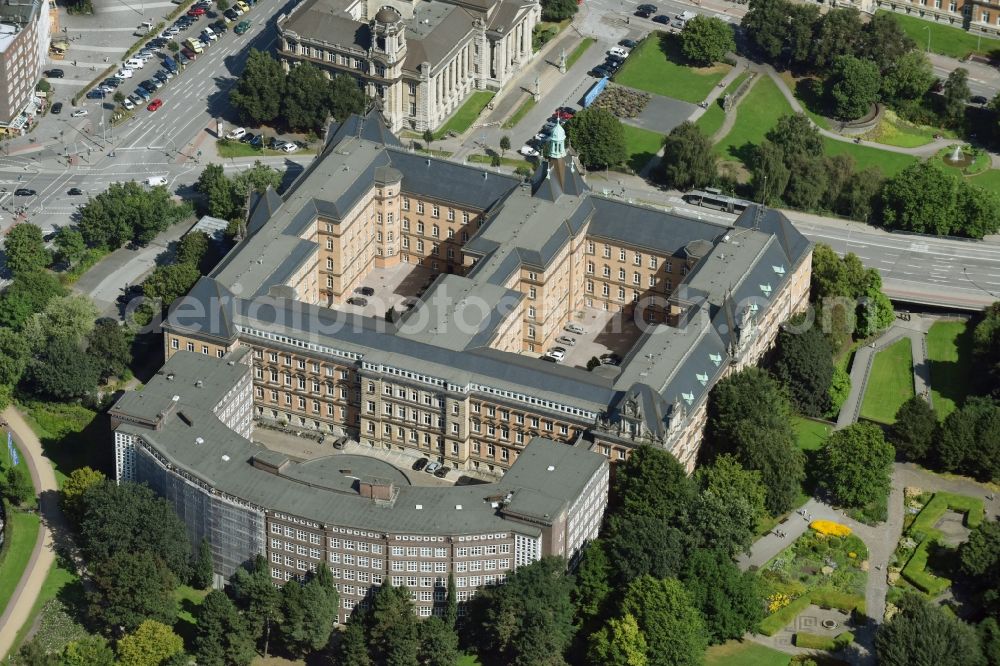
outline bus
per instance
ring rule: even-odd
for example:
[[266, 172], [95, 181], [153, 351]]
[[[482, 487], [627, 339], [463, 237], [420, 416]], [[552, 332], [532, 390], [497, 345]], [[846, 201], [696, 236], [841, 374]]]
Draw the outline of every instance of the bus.
[[684, 201], [690, 204], [705, 207], [712, 208], [730, 213], [741, 214], [753, 202], [726, 195], [716, 188], [706, 188], [703, 190], [698, 190], [685, 193], [682, 197]]

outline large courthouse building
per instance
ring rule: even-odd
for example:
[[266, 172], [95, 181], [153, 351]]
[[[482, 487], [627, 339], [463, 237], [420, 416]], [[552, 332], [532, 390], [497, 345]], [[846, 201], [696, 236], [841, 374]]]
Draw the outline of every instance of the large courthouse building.
[[302, 62], [311, 62], [331, 75], [346, 74], [356, 79], [369, 97], [379, 99], [391, 131], [435, 129], [476, 90], [498, 90], [514, 77], [533, 56], [532, 33], [542, 14], [538, 0], [303, 0], [278, 18], [278, 55], [287, 68]]
[[[276, 579], [288, 579], [320, 561], [355, 566], [333, 568], [352, 593], [391, 576], [416, 590], [422, 613], [433, 613], [436, 583], [453, 571], [466, 591], [544, 553], [573, 557], [580, 544], [595, 535], [606, 501], [608, 465], [644, 442], [665, 449], [693, 470], [704, 424], [708, 391], [727, 374], [758, 361], [773, 345], [780, 323], [807, 306], [812, 247], [778, 211], [752, 207], [730, 225], [700, 220], [592, 193], [557, 128], [534, 178], [525, 183], [492, 170], [420, 155], [404, 149], [375, 112], [330, 129], [326, 149], [282, 196], [269, 190], [253, 204], [245, 235], [214, 271], [174, 304], [163, 329], [167, 365], [141, 393], [128, 394], [113, 408], [118, 478], [144, 480], [172, 499], [195, 537], [211, 536], [218, 572], [227, 575], [250, 554], [267, 550]], [[255, 422], [349, 436], [364, 446], [423, 455], [453, 467], [501, 477], [493, 484], [440, 489], [410, 487], [401, 473], [369, 457], [340, 455], [298, 464], [248, 441]], [[583, 310], [596, 311], [642, 330], [618, 366], [590, 371], [538, 358]], [[411, 267], [431, 274], [432, 282], [401, 319], [362, 315], [344, 303], [373, 271]], [[492, 565], [472, 578], [464, 561], [474, 555]]]

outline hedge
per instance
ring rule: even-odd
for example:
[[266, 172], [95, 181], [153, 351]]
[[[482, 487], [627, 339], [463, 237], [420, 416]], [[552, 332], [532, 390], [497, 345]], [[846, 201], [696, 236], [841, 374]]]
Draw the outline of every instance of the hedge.
[[984, 512], [982, 500], [974, 497], [944, 492], [937, 492], [925, 506], [918, 515], [911, 526], [910, 531], [916, 530], [929, 534], [937, 533], [934, 527], [946, 511], [950, 509], [964, 514], [966, 526], [973, 530], [981, 524]]
[[133, 44], [126, 52], [122, 58], [123, 63], [127, 61], [130, 57], [158, 35], [164, 30], [165, 24], [164, 22], [160, 22], [155, 26], [145, 35]]
[[844, 592], [828, 587], [822, 587], [810, 591], [795, 599], [783, 608], [763, 619], [758, 626], [758, 632], [767, 636], [772, 636], [786, 627], [794, 618], [811, 604], [826, 608], [836, 608], [846, 612], [857, 611], [861, 614], [866, 614], [866, 606], [864, 598], [857, 595]]
[[800, 613], [810, 605], [810, 594], [805, 594], [790, 602], [787, 606], [764, 618], [760, 623], [758, 629], [760, 633], [768, 636], [772, 636], [782, 630]]
[[106, 78], [114, 74], [118, 70], [118, 65], [116, 64], [110, 66], [77, 93], [71, 100], [71, 104], [75, 107], [78, 103], [80, 98], [85, 95], [85, 93], [98, 85]]
[[923, 592], [933, 597], [945, 591], [951, 584], [951, 580], [932, 574], [926, 570], [930, 545], [936, 541], [932, 538], [926, 538], [918, 545], [902, 570], [901, 575], [909, 582]]
[[848, 631], [846, 631], [833, 637], [814, 634], [803, 632], [796, 632], [794, 639], [795, 646], [806, 649], [812, 649], [828, 651], [836, 651], [845, 647], [854, 641], [854, 634]]

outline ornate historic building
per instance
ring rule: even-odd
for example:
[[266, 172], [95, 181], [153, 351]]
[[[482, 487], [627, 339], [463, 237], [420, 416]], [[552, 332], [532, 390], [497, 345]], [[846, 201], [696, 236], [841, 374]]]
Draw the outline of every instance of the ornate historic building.
[[500, 90], [533, 56], [532, 33], [541, 16], [540, 4], [534, 0], [304, 0], [278, 19], [279, 38], [278, 53], [287, 68], [299, 62], [313, 62], [331, 75], [346, 74], [356, 78], [369, 96], [379, 100], [391, 131], [406, 129], [419, 131], [436, 128], [476, 90]]

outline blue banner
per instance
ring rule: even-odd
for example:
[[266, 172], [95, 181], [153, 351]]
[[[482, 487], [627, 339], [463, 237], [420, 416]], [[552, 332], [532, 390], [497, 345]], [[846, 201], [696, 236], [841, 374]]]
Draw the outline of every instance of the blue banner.
[[582, 106], [586, 108], [590, 106], [600, 93], [604, 91], [609, 81], [608, 77], [604, 77], [599, 81], [588, 91], [584, 97]]

